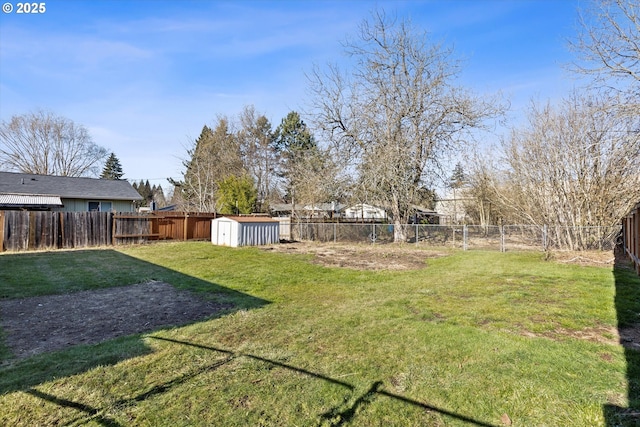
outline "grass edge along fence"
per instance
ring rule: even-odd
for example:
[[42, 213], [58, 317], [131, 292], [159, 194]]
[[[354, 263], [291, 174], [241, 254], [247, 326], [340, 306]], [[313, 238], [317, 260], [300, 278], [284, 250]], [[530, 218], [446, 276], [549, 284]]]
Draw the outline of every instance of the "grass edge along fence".
[[623, 231], [623, 244], [625, 252], [633, 262], [637, 273], [640, 275], [640, 203], [638, 203], [622, 221]]
[[[464, 250], [477, 249], [498, 250], [504, 252], [508, 250], [613, 250], [620, 232], [621, 226], [605, 227], [559, 227], [524, 225], [483, 226], [477, 225], [456, 225], [404, 224], [408, 243], [427, 246], [456, 248]], [[293, 222], [289, 224], [290, 235], [281, 237], [285, 239], [311, 241], [383, 244], [393, 242], [393, 224], [369, 223], [303, 222]]]
[[68, 249], [140, 243], [152, 240], [205, 240], [210, 239], [211, 228], [210, 221], [217, 216], [213, 213], [170, 212], [146, 213], [78, 212], [32, 211], [0, 211], [0, 251], [12, 251]]

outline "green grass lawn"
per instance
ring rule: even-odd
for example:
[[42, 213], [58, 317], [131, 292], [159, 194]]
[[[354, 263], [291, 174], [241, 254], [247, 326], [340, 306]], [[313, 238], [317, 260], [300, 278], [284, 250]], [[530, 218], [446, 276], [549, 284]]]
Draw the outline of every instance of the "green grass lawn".
[[606, 426], [640, 424], [640, 392], [638, 378], [640, 356], [616, 343], [615, 328], [640, 322], [640, 280], [632, 272], [546, 262], [541, 253], [457, 252], [429, 261], [425, 269], [400, 272], [368, 272], [311, 265], [309, 256], [268, 252], [253, 248], [219, 248], [203, 241], [128, 247], [112, 250], [0, 255], [0, 298], [13, 298], [129, 284], [154, 279], [235, 302], [239, 310], [212, 320], [33, 357], [19, 362], [4, 347], [0, 348], [0, 425], [214, 426], [504, 426]]

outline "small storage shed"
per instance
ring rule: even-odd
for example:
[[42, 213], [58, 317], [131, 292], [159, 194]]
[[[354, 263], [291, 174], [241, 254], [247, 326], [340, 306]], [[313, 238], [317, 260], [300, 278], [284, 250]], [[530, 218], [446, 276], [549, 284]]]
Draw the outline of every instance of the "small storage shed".
[[211, 239], [213, 244], [218, 245], [235, 247], [242, 246], [253, 246], [279, 243], [279, 222], [267, 217], [254, 217], [228, 216], [214, 219], [212, 222]]

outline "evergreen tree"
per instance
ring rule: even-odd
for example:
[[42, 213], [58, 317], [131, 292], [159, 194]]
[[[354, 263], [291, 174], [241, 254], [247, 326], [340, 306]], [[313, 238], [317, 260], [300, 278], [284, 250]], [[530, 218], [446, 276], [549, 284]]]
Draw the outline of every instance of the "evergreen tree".
[[148, 206], [153, 200], [153, 193], [152, 189], [148, 180], [147, 179], [144, 185], [144, 196]]
[[290, 156], [298, 151], [311, 149], [315, 147], [316, 143], [306, 124], [302, 120], [299, 114], [292, 110], [282, 121], [276, 130], [276, 148], [286, 156]]
[[297, 112], [291, 111], [282, 121], [276, 130], [275, 148], [281, 159], [281, 166], [280, 175], [284, 179], [285, 193], [285, 199], [290, 200], [295, 197], [296, 192], [297, 183], [305, 181], [304, 173], [307, 168], [305, 163], [310, 154], [316, 153], [318, 148], [316, 142], [308, 128]]
[[240, 176], [229, 176], [218, 183], [217, 198], [219, 210], [221, 214], [248, 214], [252, 212], [257, 198], [257, 190], [253, 181], [247, 174]]
[[156, 187], [155, 184], [152, 190], [153, 194], [153, 199], [156, 203], [157, 208], [161, 208], [167, 206], [166, 199], [163, 189], [161, 185], [157, 185]]
[[116, 180], [120, 180], [124, 174], [122, 168], [121, 164], [119, 160], [114, 153], [111, 153], [106, 162], [104, 168], [100, 177], [102, 179]]
[[462, 187], [467, 181], [466, 175], [464, 171], [463, 167], [461, 163], [457, 163], [449, 180], [449, 187], [455, 189]]
[[134, 182], [133, 186], [138, 192], [143, 199], [143, 200], [139, 202], [139, 206], [148, 206], [153, 199], [153, 194], [148, 180], [145, 182], [144, 180], [140, 180], [140, 182], [136, 185]]
[[423, 186], [417, 189], [416, 196], [416, 200], [418, 205], [425, 208], [429, 209], [434, 210], [436, 205], [437, 197], [435, 190], [429, 188], [425, 186]]

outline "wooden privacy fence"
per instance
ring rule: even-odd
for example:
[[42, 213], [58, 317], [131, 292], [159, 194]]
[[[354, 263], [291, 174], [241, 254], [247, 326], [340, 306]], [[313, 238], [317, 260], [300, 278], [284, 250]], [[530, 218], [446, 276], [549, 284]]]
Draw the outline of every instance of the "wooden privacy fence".
[[216, 218], [216, 213], [155, 212], [150, 214], [124, 213], [113, 214], [113, 244], [124, 243], [131, 243], [148, 240], [211, 240], [211, 220]]
[[1, 249], [12, 251], [43, 249], [68, 249], [82, 247], [101, 246], [111, 244], [112, 222], [109, 213], [93, 212], [36, 212], [14, 211], [0, 211], [0, 239]]
[[52, 212], [0, 211], [0, 251], [42, 250], [53, 249], [66, 249], [136, 243], [152, 240], [206, 240], [211, 238], [211, 220], [217, 216], [213, 213], [197, 213], [161, 212], [148, 214], [97, 212]]
[[634, 263], [637, 274], [640, 274], [640, 203], [635, 206], [635, 207], [623, 220], [623, 240], [624, 250]]

